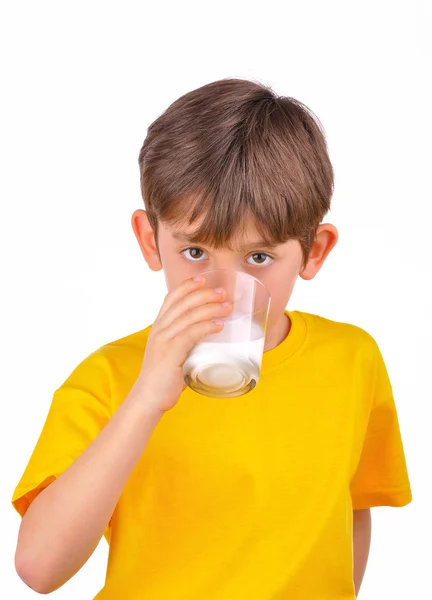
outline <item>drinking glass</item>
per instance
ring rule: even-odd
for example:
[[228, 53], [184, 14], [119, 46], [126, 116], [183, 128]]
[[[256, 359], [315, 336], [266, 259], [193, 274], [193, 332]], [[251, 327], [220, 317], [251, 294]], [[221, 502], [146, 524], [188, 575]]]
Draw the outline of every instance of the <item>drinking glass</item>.
[[229, 316], [221, 319], [224, 323], [223, 329], [217, 333], [209, 335], [198, 342], [189, 354], [183, 366], [183, 373], [186, 384], [195, 391], [203, 395], [219, 398], [230, 398], [246, 394], [256, 386], [259, 380], [271, 298], [264, 284], [254, 277], [244, 272], [218, 269], [200, 273], [205, 279], [205, 286], [213, 288], [221, 287], [227, 291], [226, 300], [234, 305]]

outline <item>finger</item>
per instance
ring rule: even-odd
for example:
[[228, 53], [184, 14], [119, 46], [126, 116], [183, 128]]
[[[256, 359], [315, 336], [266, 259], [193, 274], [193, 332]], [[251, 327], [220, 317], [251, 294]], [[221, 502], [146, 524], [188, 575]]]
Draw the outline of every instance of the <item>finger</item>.
[[196, 323], [185, 329], [178, 335], [174, 338], [170, 344], [170, 350], [174, 355], [175, 364], [180, 367], [183, 365], [189, 353], [198, 342], [208, 335], [217, 333], [223, 329], [224, 323], [220, 322], [216, 323], [210, 320]]
[[194, 278], [189, 278], [184, 281], [178, 286], [166, 295], [163, 303], [157, 316], [157, 321], [161, 318], [171, 306], [177, 302], [182, 298], [188, 294], [203, 287], [205, 280], [202, 276], [199, 281], [195, 281]]
[[197, 323], [205, 321], [211, 321], [216, 318], [222, 318], [228, 316], [232, 310], [232, 305], [224, 306], [224, 304], [218, 303], [212, 303], [199, 306], [194, 308], [189, 311], [184, 313], [170, 323], [166, 328], [161, 331], [165, 339], [172, 340], [181, 334], [181, 333]]
[[211, 288], [205, 288], [200, 290], [196, 290], [181, 298], [175, 303], [168, 308], [158, 322], [158, 326], [163, 329], [169, 327], [170, 324], [181, 318], [185, 314], [197, 307], [206, 305], [210, 303], [223, 303], [225, 296], [225, 291], [217, 292]]

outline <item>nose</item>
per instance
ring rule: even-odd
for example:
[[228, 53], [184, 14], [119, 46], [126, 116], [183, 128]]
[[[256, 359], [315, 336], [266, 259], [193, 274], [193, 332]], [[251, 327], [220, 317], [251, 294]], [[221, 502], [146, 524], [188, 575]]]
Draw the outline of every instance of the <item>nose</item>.
[[216, 270], [219, 271], [218, 278], [219, 284], [227, 290], [227, 300], [231, 302], [239, 302], [246, 296], [250, 295], [253, 284], [253, 279], [248, 279], [249, 273], [243, 269], [237, 264], [230, 262], [219, 262], [213, 266], [212, 270]]
[[242, 270], [238, 260], [237, 262], [231, 258], [227, 257], [218, 257], [218, 259], [213, 261], [212, 269], [219, 270], [223, 270], [228, 273], [233, 274], [238, 271]]

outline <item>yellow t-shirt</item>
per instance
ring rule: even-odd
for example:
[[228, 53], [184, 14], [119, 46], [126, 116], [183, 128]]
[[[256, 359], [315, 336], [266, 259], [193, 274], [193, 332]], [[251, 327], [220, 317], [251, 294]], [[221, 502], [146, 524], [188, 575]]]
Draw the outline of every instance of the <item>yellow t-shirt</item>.
[[[105, 534], [110, 545], [106, 585], [95, 597], [99, 600], [286, 600], [354, 600], [352, 536], [352, 510], [382, 505], [401, 506], [411, 502], [411, 493], [392, 390], [383, 360], [374, 339], [362, 329], [302, 312], [287, 312], [293, 324], [290, 333], [281, 344], [264, 354], [261, 378], [256, 388], [244, 396], [226, 400], [204, 397], [186, 387], [176, 407], [164, 415], [126, 485]], [[78, 457], [95, 437], [127, 395], [140, 370], [149, 328], [104, 346], [86, 358], [55, 393], [43, 431], [11, 501], [22, 516], [33, 498]]]

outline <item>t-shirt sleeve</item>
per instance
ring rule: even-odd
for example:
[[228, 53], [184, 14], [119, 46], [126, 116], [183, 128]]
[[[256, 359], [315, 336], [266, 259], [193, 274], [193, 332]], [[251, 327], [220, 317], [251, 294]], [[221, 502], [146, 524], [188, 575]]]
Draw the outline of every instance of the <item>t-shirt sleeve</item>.
[[[22, 517], [35, 497], [66, 470], [91, 443], [107, 423], [111, 416], [110, 372], [108, 360], [100, 350], [93, 353], [80, 363], [61, 386], [54, 393], [45, 423], [25, 470], [13, 494], [12, 505]], [[111, 520], [104, 533], [105, 537], [109, 544], [111, 531]]]
[[363, 509], [378, 506], [389, 506], [398, 507], [403, 506], [411, 502], [412, 496], [398, 418], [391, 385], [386, 367], [378, 346], [374, 342], [374, 358], [373, 362], [374, 382], [372, 386], [372, 401], [358, 464], [351, 482], [351, 493], [353, 509]]

